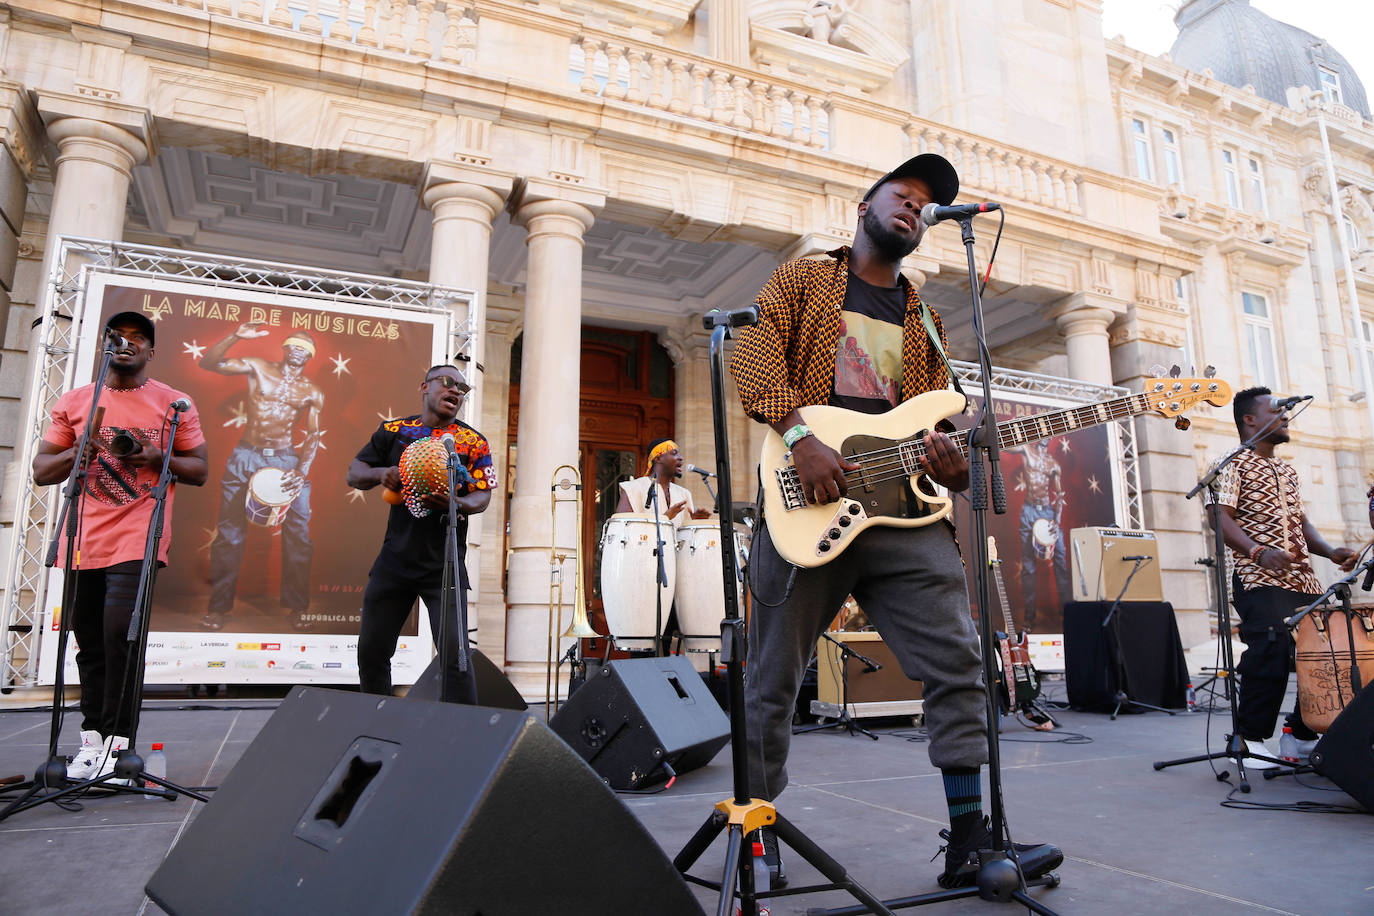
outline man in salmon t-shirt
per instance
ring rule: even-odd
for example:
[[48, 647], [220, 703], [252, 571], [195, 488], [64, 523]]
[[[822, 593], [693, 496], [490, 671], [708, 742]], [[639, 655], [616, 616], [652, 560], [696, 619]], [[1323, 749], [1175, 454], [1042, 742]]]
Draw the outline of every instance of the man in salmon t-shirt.
[[[105, 328], [118, 338], [98, 406], [104, 410], [84, 456], [86, 475], [75, 554], [76, 583], [70, 622], [78, 644], [77, 661], [81, 691], [81, 748], [66, 770], [69, 779], [89, 779], [114, 771], [116, 752], [127, 748], [133, 711], [119, 706], [131, 696], [141, 672], [128, 670], [127, 631], [132, 617], [153, 507], [151, 495], [161, 470], [173, 403], [185, 399], [169, 468], [177, 482], [201, 486], [208, 475], [207, 452], [196, 409], [185, 394], [146, 376], [146, 366], [154, 354], [154, 326], [142, 313], [122, 312], [110, 318]], [[64, 482], [71, 472], [96, 389], [93, 382], [64, 394], [54, 404], [50, 423], [33, 461], [34, 482], [44, 486]], [[166, 565], [171, 531], [174, 486], [168, 489], [158, 563]], [[66, 564], [67, 546], [65, 536], [58, 552], [60, 564]]]

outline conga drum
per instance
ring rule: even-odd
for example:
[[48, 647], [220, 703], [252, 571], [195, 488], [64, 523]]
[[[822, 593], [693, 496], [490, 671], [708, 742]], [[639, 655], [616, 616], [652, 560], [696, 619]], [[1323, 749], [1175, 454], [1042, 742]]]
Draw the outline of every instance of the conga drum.
[[608, 519], [602, 536], [600, 579], [603, 608], [609, 633], [617, 648], [624, 650], [652, 650], [672, 607], [676, 582], [676, 557], [673, 524], [666, 520], [661, 521], [666, 583], [661, 589], [662, 621], [656, 620], [657, 610], [655, 596], [657, 573], [657, 560], [654, 554], [657, 539], [654, 518], [630, 513], [617, 513]]
[[[720, 646], [720, 625], [725, 615], [720, 528], [719, 521], [701, 520], [683, 524], [678, 530], [676, 599], [679, 625], [683, 635], [682, 649], [686, 651], [717, 651]], [[740, 542], [749, 536], [734, 532], [735, 567], [741, 569], [748, 547]]]
[[1349, 621], [1343, 609], [1330, 607], [1318, 607], [1299, 620], [1295, 638], [1299, 705], [1304, 723], [1316, 732], [1324, 734], [1354, 696], [1351, 674], [1352, 644], [1362, 686], [1367, 688], [1374, 676], [1374, 605], [1353, 606]]

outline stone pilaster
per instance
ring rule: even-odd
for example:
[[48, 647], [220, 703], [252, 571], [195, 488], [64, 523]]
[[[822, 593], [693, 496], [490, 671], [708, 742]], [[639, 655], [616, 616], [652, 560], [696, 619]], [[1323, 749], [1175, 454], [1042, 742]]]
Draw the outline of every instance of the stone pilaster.
[[1052, 307], [1047, 314], [1064, 336], [1070, 377], [1103, 385], [1113, 385], [1108, 328], [1117, 316], [1125, 311], [1124, 304], [1110, 298], [1089, 293], [1075, 293]]

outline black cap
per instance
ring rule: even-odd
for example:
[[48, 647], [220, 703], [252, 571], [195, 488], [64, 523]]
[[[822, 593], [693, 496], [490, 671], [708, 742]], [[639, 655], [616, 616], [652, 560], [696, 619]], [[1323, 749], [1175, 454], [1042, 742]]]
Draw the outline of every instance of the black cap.
[[110, 317], [105, 324], [105, 328], [112, 328], [120, 324], [136, 326], [148, 341], [149, 345], [155, 345], [155, 335], [154, 324], [142, 313], [131, 311], [124, 311]]
[[935, 153], [923, 153], [908, 160], [880, 178], [874, 183], [863, 197], [864, 202], [869, 200], [879, 187], [885, 183], [899, 178], [916, 178], [922, 180], [931, 188], [933, 201], [943, 206], [949, 206], [958, 195], [959, 187], [958, 173], [947, 159]]

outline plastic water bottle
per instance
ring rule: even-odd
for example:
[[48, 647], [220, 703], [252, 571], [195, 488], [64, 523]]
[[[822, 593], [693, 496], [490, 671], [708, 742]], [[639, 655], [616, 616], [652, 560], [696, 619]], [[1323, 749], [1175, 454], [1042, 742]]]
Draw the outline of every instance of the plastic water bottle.
[[1196, 696], [1193, 684], [1189, 682], [1186, 688], [1186, 701], [1188, 712], [1195, 712], [1197, 709]]
[[1282, 731], [1280, 742], [1280, 757], [1285, 761], [1295, 764], [1299, 763], [1299, 751], [1297, 745], [1297, 741], [1292, 732], [1291, 727], [1285, 726]]
[[[146, 775], [165, 779], [167, 771], [167, 762], [162, 743], [153, 743], [144, 764], [144, 771]], [[147, 783], [146, 788], [162, 791], [162, 787], [154, 783]], [[155, 798], [159, 796], [146, 794], [142, 796], [146, 799]]]

